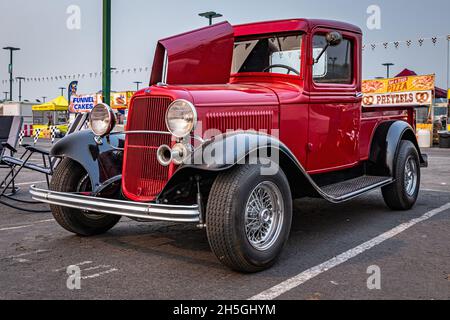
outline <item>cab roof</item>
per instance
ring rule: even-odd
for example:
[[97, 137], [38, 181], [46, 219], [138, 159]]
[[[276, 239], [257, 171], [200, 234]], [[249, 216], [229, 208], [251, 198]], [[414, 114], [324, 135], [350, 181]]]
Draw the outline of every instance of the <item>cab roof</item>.
[[352, 32], [358, 34], [362, 34], [362, 30], [356, 26], [345, 22], [319, 19], [288, 19], [284, 20], [279, 20], [244, 24], [233, 26], [235, 37], [240, 37], [254, 35], [268, 34], [297, 31], [304, 31], [309, 32], [317, 27], [321, 27], [337, 29], [339, 30]]

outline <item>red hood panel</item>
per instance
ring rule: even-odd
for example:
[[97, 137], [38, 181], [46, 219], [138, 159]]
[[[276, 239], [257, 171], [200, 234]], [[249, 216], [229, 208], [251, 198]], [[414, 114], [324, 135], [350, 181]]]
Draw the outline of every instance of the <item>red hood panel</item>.
[[162, 81], [162, 77], [165, 51], [167, 51], [168, 61], [168, 66], [167, 83], [172, 85], [185, 84], [222, 84], [229, 83], [232, 60], [234, 40], [234, 31], [232, 26], [227, 21], [219, 24], [165, 39], [159, 41], [156, 51], [152, 72], [151, 80], [151, 84], [155, 84]]
[[195, 105], [199, 107], [206, 106], [215, 107], [238, 106], [257, 106], [272, 105], [270, 106], [278, 105], [278, 99], [276, 94], [271, 89], [261, 86], [250, 84], [227, 84], [223, 85], [199, 86], [184, 86], [184, 89], [188, 91], [192, 97]]

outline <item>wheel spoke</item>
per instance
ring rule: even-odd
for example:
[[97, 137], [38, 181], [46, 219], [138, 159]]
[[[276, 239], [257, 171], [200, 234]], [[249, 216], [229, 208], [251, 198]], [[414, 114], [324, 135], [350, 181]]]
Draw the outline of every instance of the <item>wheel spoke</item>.
[[249, 197], [245, 211], [245, 227], [247, 238], [251, 245], [258, 250], [265, 250], [271, 247], [276, 241], [281, 231], [283, 220], [283, 211], [284, 207], [281, 193], [277, 186], [271, 182], [263, 182], [253, 190]]

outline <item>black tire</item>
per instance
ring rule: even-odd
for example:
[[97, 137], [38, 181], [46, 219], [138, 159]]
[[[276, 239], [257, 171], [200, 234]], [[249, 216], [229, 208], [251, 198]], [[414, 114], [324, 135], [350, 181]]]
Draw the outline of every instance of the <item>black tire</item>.
[[[395, 182], [392, 184], [383, 188], [382, 192], [384, 200], [387, 206], [393, 210], [403, 211], [411, 209], [417, 201], [420, 189], [421, 177], [419, 154], [414, 144], [409, 141], [402, 141], [399, 148], [395, 162], [395, 171], [394, 176]], [[405, 174], [410, 171], [407, 167], [408, 160], [414, 163], [416, 173], [415, 186], [408, 188], [408, 183], [405, 178]]]
[[[292, 197], [290, 187], [287, 179], [281, 168], [276, 175], [266, 176], [261, 175], [261, 166], [255, 165], [242, 165], [219, 175], [214, 183], [210, 193], [207, 208], [206, 219], [208, 239], [212, 250], [217, 257], [223, 264], [236, 271], [248, 273], [258, 272], [267, 269], [275, 263], [287, 241], [290, 233], [292, 218]], [[251, 243], [246, 232], [246, 207], [254, 190], [262, 184], [276, 186], [283, 201], [283, 213], [279, 214], [284, 217], [277, 225], [281, 226], [278, 235], [273, 237], [271, 246], [264, 250], [258, 250]]]
[[[51, 210], [56, 221], [65, 229], [80, 236], [92, 236], [102, 234], [108, 231], [112, 228], [120, 221], [121, 217], [112, 215], [97, 215], [88, 213], [81, 210], [58, 206], [51, 205]], [[50, 189], [54, 191], [63, 192], [77, 192], [90, 191], [91, 187], [87, 174], [83, 167], [76, 162], [70, 159], [64, 159], [58, 166], [52, 179]], [[84, 180], [88, 182], [83, 183]]]

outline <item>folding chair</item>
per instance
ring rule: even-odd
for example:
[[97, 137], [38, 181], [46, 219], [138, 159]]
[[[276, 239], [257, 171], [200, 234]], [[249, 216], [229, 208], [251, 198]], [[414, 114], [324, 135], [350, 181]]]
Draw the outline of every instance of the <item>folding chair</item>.
[[[19, 137], [23, 123], [23, 118], [18, 116], [14, 117], [10, 116], [0, 116], [0, 168], [7, 169], [9, 170], [9, 176], [14, 176], [14, 166], [4, 161], [5, 158], [9, 157], [13, 157], [17, 152], [16, 148], [18, 143]], [[5, 194], [10, 190], [9, 196], [16, 194], [19, 190], [15, 183], [15, 179], [12, 179], [10, 183], [7, 186], [7, 178], [6, 178], [0, 182], [0, 189], [4, 189], [1, 194]]]
[[[24, 154], [19, 158], [14, 157], [14, 154], [18, 152], [8, 144], [6, 144], [7, 150], [14, 149], [13, 153], [2, 155], [1, 160], [10, 170], [7, 176], [2, 183], [2, 189], [0, 189], [0, 199], [2, 196], [11, 200], [28, 204], [36, 204], [36, 202], [21, 200], [13, 198], [11, 197], [19, 191], [15, 187], [15, 180], [23, 169], [27, 169], [44, 174], [46, 178], [47, 186], [50, 187], [50, 178], [53, 174], [54, 170], [60, 163], [61, 159], [57, 158], [52, 158], [49, 151], [33, 146], [25, 144], [21, 146], [25, 148]], [[68, 130], [68, 135], [81, 130], [85, 128], [86, 123], [89, 116], [88, 114], [79, 114]], [[30, 160], [34, 154], [39, 154], [42, 158], [42, 164], [31, 163]], [[46, 212], [48, 211], [30, 210], [32, 209], [19, 208], [10, 204], [0, 201], [3, 204], [16, 209], [31, 212]], [[5, 193], [12, 188], [16, 191], [11, 194]], [[21, 126], [20, 124], [17, 136], [17, 141], [20, 133]]]

